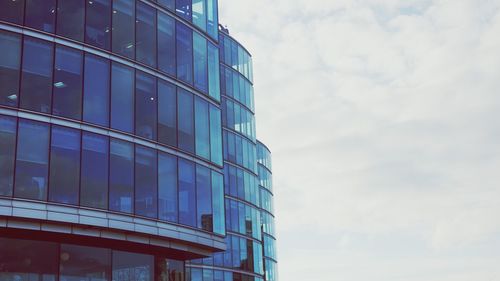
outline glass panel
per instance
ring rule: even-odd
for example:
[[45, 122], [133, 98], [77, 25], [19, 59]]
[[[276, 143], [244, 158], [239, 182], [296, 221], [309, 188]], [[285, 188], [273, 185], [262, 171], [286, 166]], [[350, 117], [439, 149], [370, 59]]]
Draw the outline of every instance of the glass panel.
[[196, 32], [193, 33], [194, 57], [194, 83], [195, 87], [206, 93], [208, 90], [208, 80], [207, 82], [208, 77], [207, 70], [207, 43], [206, 39]]
[[169, 9], [173, 10], [175, 5], [175, 1], [173, 0], [158, 0], [158, 3], [163, 6]]
[[80, 170], [80, 132], [81, 131], [59, 126], [53, 126], [52, 128], [50, 162], [50, 172], [49, 201], [75, 205], [78, 205], [79, 192]]
[[55, 13], [56, 7], [56, 0], [42, 0], [44, 1], [36, 0], [26, 0], [25, 17], [25, 25], [33, 28], [52, 33], [54, 32]]
[[220, 85], [219, 62], [219, 55], [218, 48], [208, 42], [208, 73], [209, 91], [209, 95], [216, 100], [220, 102]]
[[14, 163], [15, 159], [16, 131], [16, 118], [4, 116], [0, 115], [0, 196], [11, 196], [13, 192]]
[[82, 69], [83, 63], [82, 52], [74, 49], [61, 46], [56, 47], [54, 79], [53, 102], [53, 114], [56, 115], [81, 120], [82, 89]]
[[[19, 83], [21, 59], [21, 36], [13, 33], [1, 31], [0, 34], [0, 57], [0, 105], [17, 106], [18, 100]], [[0, 14], [4, 12], [1, 10]], [[6, 3], [11, 3], [11, 1]]]
[[176, 91], [176, 87], [169, 83], [160, 80], [158, 87], [158, 141], [162, 143], [174, 146], [178, 145], [177, 144], [177, 108]]
[[224, 195], [223, 176], [219, 173], [212, 171], [211, 174], [212, 175], [211, 180], [212, 184], [213, 216], [213, 231], [218, 234], [225, 235], [225, 217], [224, 208], [225, 210], [224, 201]]
[[198, 228], [200, 228], [209, 231], [213, 230], [212, 200], [211, 181], [211, 174], [209, 169], [200, 165], [196, 165], [196, 178], [197, 210], [197, 214]]
[[79, 41], [83, 41], [84, 37], [84, 31], [85, 9], [85, 0], [66, 0], [64, 1], [58, 1], [57, 18], [57, 26], [56, 30], [57, 34], [66, 37]]
[[157, 157], [156, 150], [140, 146], [136, 146], [135, 165], [135, 214], [148, 217], [157, 218], [157, 194], [158, 190], [157, 183]]
[[111, 9], [111, 5], [110, 0], [91, 0], [86, 2], [86, 23], [85, 42], [94, 46], [108, 50], [110, 49]]
[[118, 63], [112, 63], [111, 92], [111, 127], [115, 129], [131, 133], [134, 131], [134, 87], [135, 89], [134, 69]]
[[136, 59], [139, 61], [151, 66], [156, 66], [156, 10], [148, 5], [141, 2], [137, 2], [136, 35]]
[[48, 113], [50, 112], [52, 86], [53, 50], [53, 44], [46, 41], [28, 37], [24, 40], [23, 59], [22, 84], [21, 87], [21, 108]]
[[176, 68], [175, 35], [175, 20], [171, 17], [159, 11], [158, 16], [158, 65], [159, 69], [171, 75], [175, 75], [176, 71], [175, 66]]
[[192, 0], [192, 19], [194, 24], [199, 27], [204, 31], [206, 31], [207, 17], [205, 9], [206, 9], [206, 0]]
[[178, 142], [179, 148], [188, 151], [194, 153], [194, 124], [193, 119], [194, 115], [193, 108], [193, 95], [190, 93], [178, 87]]
[[203, 269], [203, 281], [214, 281], [213, 274], [213, 270], [209, 269]]
[[154, 277], [154, 257], [150, 255], [140, 254], [127, 252], [117, 251], [113, 251], [112, 274], [112, 280], [121, 281], [152, 281]]
[[134, 174], [134, 149], [133, 144], [127, 142], [114, 139], [111, 139], [110, 144], [110, 189], [110, 195], [109, 209], [122, 212], [133, 213]]
[[19, 124], [17, 150], [15, 187], [14, 196], [24, 198], [42, 200], [46, 200], [48, 171], [49, 131], [49, 126], [44, 123], [20, 119]]
[[191, 21], [191, 0], [176, 0], [176, 13], [181, 17], [188, 21]]
[[221, 115], [221, 111], [216, 107], [210, 104], [210, 149], [211, 161], [221, 166], [223, 165], [222, 156], [222, 138]]
[[178, 207], [177, 174], [177, 158], [174, 156], [165, 153], [159, 152], [158, 171], [158, 188], [159, 210], [159, 219], [168, 221], [177, 222], [178, 220]]
[[190, 28], [178, 22], [176, 24], [176, 37], [177, 59], [177, 77], [183, 81], [189, 84], [193, 84], [193, 51], [192, 32]]
[[82, 138], [82, 152], [81, 185], [80, 205], [95, 208], [107, 209], [108, 203], [108, 179], [109, 141], [107, 137], [91, 133], [84, 132]]
[[23, 24], [24, 4], [25, 0], [11, 1], [7, 0], [3, 0], [2, 3], [2, 9], [0, 9], [0, 20], [2, 20], [10, 22], [19, 24]]
[[196, 150], [196, 154], [206, 159], [210, 159], [209, 126], [209, 116], [208, 103], [200, 98], [196, 97], [195, 100], [195, 124]]
[[218, 13], [217, 0], [206, 0], [207, 2], [207, 30], [209, 34], [212, 38], [217, 39], [218, 31]]
[[138, 71], [136, 74], [136, 94], [135, 92], [136, 100], [135, 116], [136, 122], [136, 135], [153, 140], [156, 140], [156, 126], [157, 116], [156, 78], [143, 72]]
[[178, 166], [179, 172], [178, 176], [179, 190], [179, 223], [196, 227], [196, 206], [195, 183], [195, 167], [193, 163], [187, 160], [179, 159], [178, 162]]
[[80, 281], [84, 280], [89, 281], [106, 281], [110, 280], [109, 278], [111, 270], [111, 251], [108, 249], [62, 244], [60, 252], [60, 281]]
[[135, 25], [135, 1], [131, 0], [113, 0], [113, 11], [112, 20], [113, 26], [112, 31], [112, 46], [113, 52], [123, 55], [129, 58], [134, 58], [135, 48], [134, 42], [135, 30], [134, 31]]
[[191, 281], [203, 281], [202, 277], [202, 269], [198, 268], [191, 268]]
[[110, 83], [109, 79], [110, 71], [109, 61], [93, 55], [87, 54], [85, 56], [84, 96], [83, 107], [83, 120], [92, 123], [104, 126], [108, 126], [109, 95]]

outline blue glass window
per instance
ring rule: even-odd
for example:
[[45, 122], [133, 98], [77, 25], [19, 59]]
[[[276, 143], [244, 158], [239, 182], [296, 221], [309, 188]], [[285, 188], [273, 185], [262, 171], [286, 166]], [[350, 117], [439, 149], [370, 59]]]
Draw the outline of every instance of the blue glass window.
[[45, 0], [41, 1], [37, 0], [26, 0], [25, 17], [25, 25], [33, 28], [52, 33], [54, 32], [55, 15], [56, 7], [56, 0]]
[[178, 221], [178, 207], [177, 172], [177, 158], [174, 156], [160, 152], [158, 156], [159, 157], [158, 166], [158, 189], [159, 219], [167, 221], [176, 222]]
[[203, 281], [214, 281], [213, 274], [213, 270], [209, 269], [203, 269]]
[[10, 22], [19, 24], [23, 24], [24, 6], [24, 0], [12, 1], [11, 1], [6, 0], [2, 1], [2, 9], [0, 9], [0, 20], [2, 20]]
[[129, 213], [133, 212], [134, 179], [134, 147], [131, 143], [114, 139], [110, 139], [110, 164], [109, 173], [110, 181], [109, 189], [110, 187], [109, 209], [111, 210]]
[[111, 17], [111, 4], [110, 0], [91, 0], [86, 2], [86, 23], [85, 42], [94, 46], [108, 50], [110, 49]]
[[176, 22], [176, 33], [177, 67], [177, 77], [183, 81], [189, 84], [193, 84], [193, 53], [192, 30], [183, 24]]
[[66, 37], [79, 41], [83, 41], [84, 37], [84, 31], [85, 9], [85, 0], [66, 0], [64, 1], [58, 1], [57, 16], [57, 25], [56, 30], [57, 34]]
[[91, 133], [84, 132], [82, 138], [82, 151], [81, 184], [80, 205], [94, 208], [107, 209], [108, 203], [108, 186], [109, 140], [107, 137]]
[[0, 31], [0, 36], [0, 59], [0, 105], [17, 106], [18, 102], [19, 83], [21, 59], [21, 36], [13, 33]]
[[150, 66], [156, 66], [156, 10], [150, 6], [145, 4], [141, 2], [136, 3], [137, 8], [136, 21], [136, 36], [136, 59]]
[[209, 121], [209, 114], [208, 103], [200, 98], [196, 97], [195, 100], [195, 134], [196, 138], [195, 140], [196, 150], [196, 154], [206, 159], [210, 159], [210, 154]]
[[46, 200], [47, 194], [48, 175], [49, 141], [49, 126], [43, 123], [20, 119], [19, 124], [17, 146], [14, 196], [16, 197], [39, 200]]
[[111, 84], [111, 128], [131, 133], [134, 131], [134, 90], [135, 88], [134, 69], [124, 65], [116, 63], [112, 63]]
[[136, 135], [153, 140], [156, 140], [157, 105], [156, 88], [156, 78], [143, 72], [137, 71], [136, 74], [136, 95], [135, 93], [136, 103], [135, 115], [136, 123]]
[[74, 245], [61, 244], [60, 249], [61, 253], [61, 257], [65, 257], [64, 253], [66, 252], [68, 259], [60, 258], [60, 272], [59, 280], [64, 281], [84, 280], [91, 281], [89, 280], [109, 281], [109, 274], [111, 270], [111, 249], [90, 247]]
[[[154, 277], [154, 257], [151, 255], [141, 254], [128, 252], [118, 251], [113, 251], [112, 258], [113, 258], [112, 267], [112, 276], [111, 280], [128, 281], [150, 281], [157, 280]], [[86, 280], [93, 281], [105, 281], [105, 279], [98, 279], [90, 278]], [[167, 279], [167, 281], [171, 279]]]
[[176, 0], [176, 13], [181, 17], [188, 21], [191, 21], [191, 1], [193, 0]]
[[178, 168], [179, 198], [179, 223], [191, 226], [196, 227], [196, 202], [195, 179], [195, 166], [192, 162], [182, 159], [178, 159]]
[[52, 86], [53, 54], [53, 44], [46, 41], [28, 37], [24, 40], [23, 57], [23, 63], [21, 93], [21, 108], [42, 112], [50, 113]]
[[224, 200], [224, 195], [223, 176], [219, 173], [212, 171], [211, 173], [212, 195], [213, 224], [213, 232], [218, 234], [225, 235], [225, 214], [224, 209], [225, 211]]
[[219, 55], [218, 48], [212, 44], [208, 42], [208, 82], [209, 88], [208, 92], [211, 97], [220, 102], [220, 85], [219, 62]]
[[164, 7], [165, 7], [171, 10], [174, 10], [175, 2], [174, 0], [158, 0], [158, 3]]
[[93, 55], [87, 54], [85, 56], [84, 96], [83, 107], [83, 120], [92, 123], [104, 126], [108, 126], [109, 95], [110, 83], [109, 78], [110, 70], [109, 61]]
[[158, 109], [159, 107], [158, 116], [158, 141], [162, 143], [174, 146], [178, 145], [177, 144], [177, 108], [176, 87], [169, 83], [160, 80], [158, 86]]
[[192, 20], [195, 25], [199, 27], [204, 31], [206, 31], [207, 23], [206, 4], [206, 0], [192, 0]]
[[16, 118], [4, 116], [0, 115], [0, 196], [11, 196], [13, 192], [14, 165], [15, 157], [16, 133]]
[[134, 58], [135, 48], [135, 1], [131, 0], [113, 0], [113, 7], [112, 22], [113, 26], [112, 31], [112, 49], [114, 53], [120, 54], [129, 58]]
[[212, 198], [211, 183], [211, 176], [210, 169], [200, 165], [196, 165], [196, 184], [197, 206], [197, 216], [198, 228], [200, 228], [209, 231], [213, 230]]
[[193, 95], [190, 93], [178, 87], [178, 142], [179, 148], [190, 152], [194, 153], [195, 144], [194, 143], [194, 125], [193, 114], [194, 116], [193, 107]]
[[53, 96], [53, 114], [56, 115], [81, 120], [82, 89], [82, 75], [83, 59], [82, 52], [74, 49], [61, 46], [57, 46], [55, 58], [54, 83]]
[[218, 33], [218, 13], [217, 0], [206, 0], [207, 2], [207, 31], [210, 36], [215, 39], [217, 39]]
[[206, 93], [208, 92], [208, 75], [207, 70], [208, 72], [207, 65], [207, 42], [205, 38], [196, 32], [194, 32], [193, 35], [194, 57], [194, 83], [195, 87], [202, 91]]
[[175, 49], [176, 45], [175, 32], [175, 20], [171, 17], [167, 15], [160, 11], [158, 14], [158, 68], [163, 71], [174, 76], [176, 72], [176, 54]]
[[155, 150], [141, 146], [136, 146], [135, 157], [135, 214], [152, 218], [157, 218], [157, 194], [158, 190], [157, 183], [157, 154]]
[[79, 193], [80, 171], [80, 132], [81, 131], [59, 126], [53, 126], [52, 128], [50, 161], [49, 196], [49, 201], [75, 205], [78, 205]]
[[222, 138], [221, 115], [221, 111], [216, 107], [210, 104], [210, 149], [211, 161], [221, 166], [222, 166]]

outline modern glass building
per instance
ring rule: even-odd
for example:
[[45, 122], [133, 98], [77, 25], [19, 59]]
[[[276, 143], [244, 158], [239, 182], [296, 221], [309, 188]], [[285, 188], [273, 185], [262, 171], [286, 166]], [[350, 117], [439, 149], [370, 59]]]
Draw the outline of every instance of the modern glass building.
[[143, 280], [182, 281], [276, 280], [275, 267], [274, 225], [269, 150], [256, 141], [252, 80], [251, 55], [224, 30], [219, 30], [216, 0], [0, 0], [0, 280], [15, 281], [91, 281], [139, 281]]

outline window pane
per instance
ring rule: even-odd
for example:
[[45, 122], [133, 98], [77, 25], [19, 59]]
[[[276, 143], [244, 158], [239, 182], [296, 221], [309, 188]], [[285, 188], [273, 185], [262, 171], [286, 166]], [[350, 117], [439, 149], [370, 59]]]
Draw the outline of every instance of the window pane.
[[209, 34], [212, 38], [217, 39], [218, 33], [218, 13], [217, 0], [206, 0], [207, 2], [207, 30]]
[[207, 43], [206, 39], [199, 34], [195, 32], [193, 34], [194, 56], [194, 83], [195, 87], [206, 93], [208, 90], [208, 83], [207, 78], [208, 80], [207, 67]]
[[84, 33], [85, 2], [84, 0], [67, 0], [63, 1], [58, 1], [57, 18], [57, 26], [56, 31], [58, 35], [64, 36], [79, 41], [83, 41]]
[[112, 280], [121, 281], [153, 281], [154, 275], [154, 257], [150, 255], [141, 254], [119, 251], [113, 251], [112, 276]]
[[158, 16], [158, 65], [159, 69], [171, 75], [175, 75], [176, 58], [175, 45], [175, 20], [171, 17], [159, 11]]
[[92, 123], [104, 126], [108, 126], [108, 110], [110, 82], [109, 79], [109, 61], [90, 54], [85, 54], [84, 97], [84, 103], [83, 120]]
[[51, 99], [52, 83], [53, 44], [46, 41], [33, 38], [27, 38], [24, 40], [23, 59], [22, 84], [21, 87], [21, 108], [48, 113], [50, 112]]
[[206, 159], [210, 159], [210, 154], [209, 131], [209, 114], [208, 103], [200, 98], [196, 97], [195, 100], [195, 125], [196, 147], [196, 154]]
[[211, 97], [220, 102], [220, 85], [219, 62], [219, 55], [218, 48], [208, 42], [208, 82], [209, 88], [208, 92]]
[[209, 269], [203, 269], [203, 281], [214, 281], [213, 276], [213, 270]]
[[113, 0], [113, 16], [112, 20], [113, 26], [112, 31], [112, 44], [113, 52], [123, 55], [130, 58], [134, 58], [135, 48], [134, 42], [135, 30], [134, 31], [135, 25], [135, 1], [131, 0]]
[[178, 161], [179, 175], [178, 173], [179, 185], [179, 223], [196, 227], [196, 213], [195, 180], [195, 167], [193, 163], [187, 160], [179, 159]]
[[179, 148], [188, 151], [194, 153], [194, 138], [193, 105], [193, 95], [185, 90], [178, 88], [178, 136]]
[[155, 150], [140, 146], [136, 146], [135, 167], [135, 214], [153, 218], [157, 218], [157, 155]]
[[109, 278], [111, 270], [111, 251], [108, 249], [62, 244], [60, 252], [60, 281], [75, 281], [79, 280], [96, 281], [106, 281], [110, 280]]
[[156, 78], [143, 72], [138, 71], [136, 74], [136, 110], [135, 114], [136, 122], [136, 135], [153, 140], [156, 140], [156, 124], [157, 116]]
[[14, 196], [18, 197], [31, 199], [46, 200], [47, 188], [48, 166], [49, 136], [49, 126], [43, 123], [20, 119], [19, 124], [17, 150], [15, 187]]
[[188, 27], [181, 23], [177, 22], [176, 27], [176, 36], [177, 58], [177, 77], [187, 83], [192, 84], [193, 82], [193, 52], [192, 31]]
[[163, 6], [171, 10], [173, 10], [175, 5], [174, 0], [158, 0], [158, 3]]
[[169, 83], [163, 81], [159, 81], [158, 88], [158, 108], [160, 109], [158, 112], [158, 141], [162, 143], [174, 146], [178, 145], [177, 144], [177, 108], [176, 87]]
[[213, 230], [212, 200], [211, 181], [211, 176], [210, 169], [200, 165], [196, 165], [196, 169], [197, 209], [197, 214], [198, 228], [200, 228], [209, 231]]
[[178, 220], [178, 206], [177, 199], [178, 195], [177, 186], [177, 157], [164, 153], [159, 152], [158, 173], [158, 183], [159, 215], [159, 219], [168, 221], [177, 222]]
[[82, 69], [83, 63], [82, 52], [74, 49], [61, 46], [57, 46], [56, 51], [54, 78], [53, 103], [53, 114], [56, 115], [81, 120], [82, 81]]
[[19, 24], [23, 24], [24, 4], [24, 0], [12, 1], [11, 1], [6, 0], [2, 1], [2, 9], [0, 9], [0, 20], [2, 20], [10, 22]]
[[213, 221], [213, 232], [223, 235], [225, 234], [225, 228], [224, 195], [223, 176], [219, 173], [212, 171], [211, 174], [212, 191]]
[[176, 13], [183, 18], [188, 21], [191, 21], [191, 0], [176, 0]]
[[210, 149], [211, 161], [217, 164], [222, 166], [223, 163], [222, 158], [222, 138], [221, 115], [221, 111], [216, 107], [210, 104]]
[[16, 131], [16, 118], [4, 116], [0, 115], [0, 196], [11, 196], [13, 192], [13, 185], [14, 167], [15, 153]]
[[[0, 105], [17, 106], [18, 100], [19, 81], [21, 60], [21, 37], [17, 34], [6, 32], [0, 32], [0, 54]], [[8, 1], [9, 5], [12, 1]]]
[[131, 213], [133, 212], [134, 172], [134, 149], [133, 144], [127, 142], [114, 139], [111, 139], [110, 144], [110, 198], [109, 209], [122, 212]]
[[92, 0], [86, 2], [86, 23], [85, 42], [94, 46], [108, 50], [110, 49], [111, 9], [110, 0]]
[[137, 34], [136, 41], [137, 50], [136, 51], [136, 59], [150, 66], [156, 66], [156, 10], [148, 5], [141, 2], [137, 2], [136, 33]]
[[82, 156], [81, 179], [81, 186], [80, 205], [95, 208], [107, 209], [108, 203], [108, 165], [109, 155], [108, 151], [109, 147], [109, 141], [107, 137], [91, 133], [84, 132], [82, 138]]
[[113, 63], [112, 66], [111, 91], [111, 127], [115, 129], [131, 133], [134, 131], [134, 80], [134, 69], [118, 63]]
[[26, 0], [25, 16], [26, 15], [25, 21], [25, 25], [29, 27], [35, 28], [40, 30], [52, 33], [54, 32], [55, 13], [56, 7], [56, 0], [42, 0], [44, 1], [36, 0]]
[[50, 162], [49, 197], [49, 201], [75, 205], [78, 204], [80, 175], [80, 131], [73, 129], [57, 126], [52, 127]]
[[192, 14], [193, 12], [192, 19], [194, 24], [199, 27], [204, 31], [206, 31], [206, 19], [207, 21], [206, 12], [206, 0], [192, 0]]

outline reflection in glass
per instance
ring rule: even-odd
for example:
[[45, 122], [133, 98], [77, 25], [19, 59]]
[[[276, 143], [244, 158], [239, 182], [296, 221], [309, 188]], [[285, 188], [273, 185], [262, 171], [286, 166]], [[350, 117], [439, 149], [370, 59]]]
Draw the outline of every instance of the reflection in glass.
[[112, 63], [111, 92], [111, 127], [115, 129], [131, 133], [134, 131], [134, 87], [135, 89], [134, 69], [130, 67], [116, 63]]
[[192, 0], [192, 20], [195, 25], [199, 27], [204, 31], [206, 31], [207, 25], [206, 27], [207, 22], [206, 7], [206, 1], [208, 0]]
[[60, 281], [78, 281], [82, 280], [89, 281], [110, 281], [111, 263], [111, 250], [103, 248], [98, 248], [82, 246], [61, 244], [60, 253]]
[[196, 209], [195, 176], [195, 167], [193, 163], [189, 161], [183, 159], [179, 159], [178, 162], [179, 176], [178, 174], [179, 186], [179, 223], [191, 226], [196, 227], [196, 213], [192, 211]]
[[219, 55], [218, 48], [212, 44], [208, 42], [208, 81], [209, 89], [208, 91], [210, 96], [220, 102], [220, 85], [219, 62]]
[[219, 173], [212, 171], [211, 173], [212, 195], [213, 207], [212, 205], [213, 211], [213, 232], [223, 235], [225, 234], [225, 224], [224, 201], [224, 195], [223, 176]]
[[174, 146], [178, 145], [177, 144], [177, 105], [176, 88], [173, 84], [160, 80], [159, 79], [158, 86], [158, 141], [162, 143]]
[[153, 281], [154, 273], [154, 256], [149, 255], [134, 253], [119, 251], [113, 251], [112, 274], [112, 280], [119, 281]]
[[183, 81], [189, 84], [193, 84], [193, 53], [192, 30], [183, 24], [176, 22], [176, 37], [177, 59], [177, 77]]
[[133, 144], [115, 139], [111, 139], [110, 144], [110, 184], [109, 189], [110, 187], [109, 209], [111, 210], [129, 213], [133, 212], [134, 175], [134, 149]]
[[196, 32], [193, 33], [194, 59], [193, 61], [194, 65], [194, 83], [195, 87], [202, 91], [206, 93], [208, 92], [208, 80], [207, 82], [208, 77], [207, 70], [208, 72], [207, 65], [207, 42], [205, 38]]
[[6, 0], [2, 1], [2, 9], [0, 9], [0, 20], [2, 20], [18, 24], [22, 24], [23, 23], [24, 7], [24, 2], [26, 1], [22, 0], [12, 1], [11, 1]]
[[216, 39], [218, 34], [218, 13], [217, 0], [206, 0], [207, 2], [207, 31], [212, 38]]
[[210, 149], [211, 161], [221, 166], [222, 166], [222, 137], [221, 114], [221, 110], [216, 107], [210, 104], [210, 113], [209, 111], [210, 119]]
[[83, 120], [92, 123], [104, 126], [108, 126], [109, 113], [108, 115], [109, 101], [109, 91], [110, 87], [109, 74], [109, 61], [94, 55], [86, 54], [85, 59], [84, 94], [83, 109]]
[[150, 66], [156, 66], [156, 10], [148, 5], [141, 2], [137, 2], [136, 29], [137, 29], [136, 34], [136, 60], [142, 62]]
[[195, 142], [196, 148], [196, 154], [206, 159], [210, 159], [210, 149], [209, 128], [210, 130], [209, 121], [209, 110], [208, 103], [200, 98], [196, 97], [195, 100], [195, 134], [196, 138]]
[[66, 37], [79, 41], [83, 41], [84, 37], [84, 31], [85, 9], [85, 0], [66, 0], [64, 1], [58, 1], [57, 16], [57, 25], [56, 30], [57, 34]]
[[0, 115], [0, 196], [11, 196], [13, 192], [14, 163], [15, 159], [16, 125], [16, 118]]
[[14, 33], [0, 31], [0, 54], [0, 104], [10, 106], [17, 106], [18, 102], [19, 82], [21, 59], [21, 36]]
[[200, 165], [196, 165], [196, 184], [197, 206], [197, 217], [198, 227], [207, 231], [213, 231], [212, 199], [211, 182], [211, 176], [210, 169]]
[[177, 184], [177, 159], [175, 156], [160, 152], [158, 155], [158, 197], [159, 219], [173, 222], [177, 222], [178, 220]]
[[82, 141], [82, 159], [81, 178], [80, 205], [94, 208], [107, 209], [108, 203], [108, 166], [109, 152], [108, 154], [109, 141], [107, 137], [87, 132], [83, 132]]
[[53, 114], [56, 115], [79, 120], [81, 117], [82, 81], [82, 71], [83, 63], [82, 52], [74, 49], [61, 46], [57, 46], [55, 58], [54, 83], [53, 96]]
[[178, 87], [178, 138], [179, 148], [190, 152], [194, 153], [194, 123], [193, 116], [194, 118], [193, 105], [193, 95], [190, 93]]
[[90, 0], [86, 2], [86, 21], [85, 42], [94, 46], [108, 50], [110, 49], [111, 18], [111, 5], [110, 0]]
[[176, 57], [175, 46], [176, 42], [175, 35], [175, 20], [171, 17], [159, 11], [158, 16], [158, 68], [163, 71], [174, 76], [176, 72], [175, 65], [176, 67]]
[[136, 91], [135, 95], [136, 101], [135, 116], [136, 122], [135, 126], [136, 130], [136, 135], [152, 140], [156, 140], [157, 105], [156, 103], [157, 99], [156, 94], [156, 78], [143, 72], [137, 71], [136, 74]]
[[157, 218], [157, 155], [155, 150], [141, 146], [136, 146], [135, 157], [135, 214], [152, 218]]
[[56, 9], [56, 0], [42, 0], [44, 1], [36, 0], [26, 0], [25, 15], [25, 25], [33, 28], [52, 33], [54, 32], [54, 28]]
[[113, 26], [112, 31], [112, 44], [113, 52], [123, 55], [129, 58], [134, 58], [135, 48], [134, 38], [135, 34], [135, 1], [131, 0], [113, 0], [113, 9], [112, 20]]
[[176, 0], [176, 13], [183, 18], [188, 21], [191, 21], [191, 0]]

